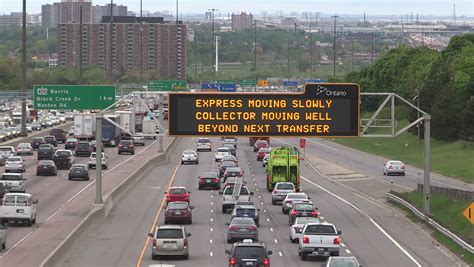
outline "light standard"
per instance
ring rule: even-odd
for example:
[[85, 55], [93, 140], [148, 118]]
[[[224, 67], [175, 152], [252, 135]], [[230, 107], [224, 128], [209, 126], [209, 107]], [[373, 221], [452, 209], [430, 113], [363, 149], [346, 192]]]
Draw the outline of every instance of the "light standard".
[[143, 20], [142, 7], [142, 0], [140, 0], [140, 83], [143, 83], [143, 28], [142, 24]]
[[21, 107], [22, 111], [21, 124], [21, 136], [27, 136], [26, 123], [26, 0], [23, 0], [22, 27], [22, 75], [21, 88], [22, 98]]
[[333, 46], [333, 76], [335, 79], [336, 75], [336, 26], [337, 18], [340, 16], [335, 15], [330, 17], [334, 18], [334, 29]]
[[254, 64], [255, 80], [259, 79], [258, 78], [257, 69], [257, 20], [254, 20]]
[[[212, 8], [212, 9], [207, 10], [212, 12], [212, 41], [211, 39], [212, 47], [212, 54], [211, 67], [214, 63], [215, 49], [215, 35], [215, 28], [214, 30], [215, 17], [214, 12], [217, 11], [218, 11], [218, 9]], [[213, 67], [212, 66], [213, 71], [213, 75], [215, 76], [215, 68]]]
[[109, 60], [109, 69], [110, 81], [112, 85], [113, 83], [113, 41], [113, 0], [111, 0], [110, 9], [110, 21], [109, 46], [110, 57]]

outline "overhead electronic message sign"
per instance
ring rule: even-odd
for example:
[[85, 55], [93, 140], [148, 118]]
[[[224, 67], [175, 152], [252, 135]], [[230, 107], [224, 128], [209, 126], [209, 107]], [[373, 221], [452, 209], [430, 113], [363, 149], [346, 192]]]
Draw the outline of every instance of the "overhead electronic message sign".
[[175, 136], [294, 136], [341, 137], [352, 137], [359, 136], [359, 84], [340, 84], [322, 83], [320, 84], [306, 84], [304, 93], [281, 93], [277, 94], [265, 93], [169, 93], [169, 135]]

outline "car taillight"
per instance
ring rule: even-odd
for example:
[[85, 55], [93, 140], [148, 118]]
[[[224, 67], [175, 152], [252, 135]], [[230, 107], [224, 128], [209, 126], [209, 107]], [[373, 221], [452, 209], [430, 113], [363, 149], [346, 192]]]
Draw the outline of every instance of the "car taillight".
[[232, 257], [229, 261], [229, 265], [232, 266], [236, 265], [235, 264], [235, 259], [233, 258]]
[[292, 210], [291, 215], [298, 215], [298, 212], [296, 210]]
[[121, 144], [119, 144], [118, 147], [123, 147], [123, 145]]
[[405, 169], [405, 166], [401, 166], [401, 169]]
[[156, 246], [156, 239], [153, 239], [153, 243], [152, 241], [153, 246], [157, 247]]
[[247, 228], [252, 231], [256, 231], [257, 229], [257, 227], [255, 226], [251, 226]]
[[188, 246], [188, 241], [186, 238], [183, 242], [184, 247], [185, 246]]
[[268, 258], [265, 258], [263, 262], [264, 266], [264, 267], [268, 267], [270, 264], [270, 262]]
[[286, 203], [292, 203], [294, 201], [290, 200], [287, 200]]
[[237, 230], [237, 227], [235, 226], [230, 226], [229, 229], [230, 230], [232, 231]]
[[309, 214], [311, 214], [311, 216], [317, 217], [318, 215], [319, 214], [315, 211], [313, 211]]
[[393, 169], [393, 167], [391, 166], [389, 166], [388, 169]]
[[341, 238], [340, 237], [336, 237], [334, 240], [333, 244], [339, 245], [341, 241]]
[[303, 236], [303, 242], [304, 244], [308, 244], [309, 242], [309, 237], [305, 236]]
[[213, 180], [214, 182], [218, 182], [221, 181], [217, 178], [214, 178]]

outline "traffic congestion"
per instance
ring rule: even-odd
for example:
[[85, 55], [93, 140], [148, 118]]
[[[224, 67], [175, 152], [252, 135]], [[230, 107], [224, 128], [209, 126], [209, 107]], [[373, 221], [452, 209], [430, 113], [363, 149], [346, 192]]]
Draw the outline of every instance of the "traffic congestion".
[[[227, 254], [225, 262], [215, 263], [221, 266], [271, 266], [272, 256], [281, 257], [282, 250], [275, 255], [272, 248], [281, 236], [287, 236], [281, 242], [293, 243], [294, 251], [283, 251], [283, 253], [295, 253], [301, 261], [320, 262], [327, 266], [361, 266], [357, 258], [345, 252], [342, 233], [335, 224], [328, 222], [321, 216], [322, 212], [300, 186], [299, 170], [300, 156], [297, 149], [289, 147], [270, 147], [270, 138], [264, 138], [239, 140], [233, 137], [224, 137], [220, 139], [196, 138], [194, 147], [190, 147], [182, 152], [180, 159], [181, 168], [195, 168], [189, 172], [197, 174], [194, 182], [182, 184], [175, 180], [165, 192], [162, 214], [155, 227], [149, 234], [150, 241], [146, 250], [151, 252], [143, 259], [143, 263], [154, 264], [158, 261], [164, 263], [174, 263], [179, 267], [182, 260], [195, 259], [197, 255], [192, 253], [202, 240], [194, 241], [193, 237], [199, 239], [201, 234], [194, 231], [201, 228], [203, 222], [193, 220], [193, 214], [203, 214], [203, 199], [209, 198], [212, 206], [211, 226], [217, 222], [224, 224], [218, 226], [222, 231], [212, 227], [210, 231], [219, 231], [222, 236], [210, 241], [212, 245], [222, 248], [220, 252]], [[259, 170], [252, 170], [249, 161], [258, 162], [265, 158], [267, 162], [266, 166], [259, 165]], [[271, 217], [287, 218], [278, 221], [286, 222], [276, 226], [269, 222]], [[269, 239], [268, 230], [279, 237], [274, 240]], [[274, 233], [279, 228], [287, 228], [286, 233]], [[265, 184], [265, 188], [259, 187], [256, 180]], [[250, 173], [246, 173], [245, 169], [250, 168]]]

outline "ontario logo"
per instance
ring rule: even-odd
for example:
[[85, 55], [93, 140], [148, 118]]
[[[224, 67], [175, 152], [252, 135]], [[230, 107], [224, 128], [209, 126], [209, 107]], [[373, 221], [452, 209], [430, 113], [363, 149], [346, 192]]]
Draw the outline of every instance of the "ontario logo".
[[346, 91], [342, 91], [330, 89], [320, 85], [319, 84], [316, 91], [316, 95], [318, 96], [322, 95], [331, 96], [346, 96], [347, 94], [347, 92]]

